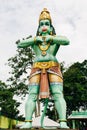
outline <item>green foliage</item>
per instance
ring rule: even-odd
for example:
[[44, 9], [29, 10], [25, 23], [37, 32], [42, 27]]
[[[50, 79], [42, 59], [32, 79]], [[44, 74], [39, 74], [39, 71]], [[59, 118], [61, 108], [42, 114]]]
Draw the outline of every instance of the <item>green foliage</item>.
[[19, 110], [17, 109], [20, 104], [20, 103], [13, 99], [13, 95], [14, 97], [12, 90], [13, 89], [7, 88], [7, 85], [1, 81], [0, 82], [0, 100], [1, 114], [11, 118], [16, 118], [18, 116], [19, 112]]
[[87, 107], [87, 60], [86, 60], [81, 63], [77, 62], [78, 63], [75, 63], [69, 67], [63, 75], [64, 79], [64, 91], [65, 99], [67, 103], [67, 106], [68, 114], [70, 114], [72, 110], [79, 110], [79, 109], [82, 105], [85, 110]]
[[[15, 94], [20, 95], [22, 95], [22, 97], [26, 95], [28, 86], [27, 80], [28, 76], [27, 76], [29, 72], [28, 72], [31, 67], [32, 63], [33, 63], [34, 53], [33, 53], [31, 48], [29, 46], [28, 48], [22, 49], [23, 48], [17, 49], [17, 54], [15, 56], [8, 59], [8, 66], [12, 67], [11, 68], [11, 71], [9, 72], [11, 76], [7, 79], [7, 81], [8, 85], [7, 85], [1, 81], [0, 82], [0, 107], [2, 108], [1, 110], [1, 114], [2, 114], [11, 118], [17, 118], [17, 116], [20, 120], [22, 117], [21, 115], [20, 117], [18, 116], [19, 112], [18, 107], [20, 104], [20, 103], [13, 99], [13, 98]], [[17, 41], [16, 43], [17, 45], [19, 41]], [[32, 36], [27, 37], [29, 38]]]
[[[64, 67], [64, 63], [65, 62], [61, 63], [63, 76], [64, 84], [64, 97], [66, 101], [67, 105], [67, 113], [68, 115], [71, 114], [72, 111], [75, 110], [79, 110], [80, 107], [83, 107], [83, 109], [87, 109], [87, 60], [86, 60], [81, 63], [77, 62], [73, 64], [67, 69]], [[49, 100], [49, 103], [47, 108], [46, 115], [51, 119], [56, 120], [58, 119], [58, 115], [55, 109], [54, 103], [53, 100]]]
[[[14, 93], [20, 95], [24, 96], [26, 95], [28, 86], [27, 81], [28, 80], [27, 77], [28, 79], [27, 73], [29, 76], [29, 72], [28, 72], [30, 69], [33, 62], [34, 57], [34, 53], [33, 53], [31, 48], [29, 47], [27, 48], [23, 48], [17, 49], [17, 53], [13, 58], [12, 56], [9, 60], [8, 58], [8, 64], [11, 68], [11, 73], [10, 71], [11, 77], [6, 81], [9, 81], [10, 87], [11, 88], [15, 89], [14, 90]], [[18, 42], [17, 40], [16, 45]]]
[[54, 102], [51, 98], [48, 103], [47, 110], [46, 109], [46, 114], [48, 117], [49, 118], [55, 121], [57, 121], [58, 117], [58, 114], [55, 108]]

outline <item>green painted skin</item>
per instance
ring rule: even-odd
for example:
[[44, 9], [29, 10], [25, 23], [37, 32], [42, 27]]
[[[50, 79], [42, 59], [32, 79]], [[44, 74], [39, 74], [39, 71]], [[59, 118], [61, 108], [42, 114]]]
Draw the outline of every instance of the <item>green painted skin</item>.
[[[55, 56], [56, 56], [56, 52], [57, 53], [60, 46], [61, 45], [68, 45], [69, 43], [69, 41], [66, 37], [62, 36], [54, 36], [50, 35], [50, 33], [52, 29], [50, 26], [50, 21], [48, 20], [41, 20], [40, 23], [39, 31], [41, 35], [42, 36], [38, 36], [35, 38], [30, 38], [26, 40], [21, 41], [18, 45], [19, 48], [25, 48], [29, 46], [31, 46], [33, 49], [36, 55], [36, 57], [34, 61], [35, 62], [54, 61], [58, 62], [57, 61], [57, 60]], [[46, 50], [47, 54], [48, 55], [43, 56], [41, 53], [41, 51], [38, 45], [41, 44], [41, 46], [45, 47], [47, 45], [44, 45], [44, 39], [43, 41], [42, 37], [46, 37], [45, 41], [46, 43], [50, 43], [50, 45], [47, 51]], [[48, 30], [43, 32], [43, 28], [45, 28]]]
[[[33, 38], [30, 38], [26, 40], [21, 41], [18, 45], [18, 48], [25, 48], [29, 46], [31, 46], [33, 49], [35, 53], [36, 57], [34, 60], [34, 62], [42, 62], [53, 61], [58, 62], [56, 57], [56, 53], [58, 52], [60, 45], [67, 45], [69, 44], [69, 40], [66, 37], [62, 36], [50, 35], [51, 31], [52, 33], [52, 28], [50, 24], [50, 21], [47, 19], [43, 20], [41, 20], [39, 24], [39, 30], [40, 36], [37, 36]], [[59, 115], [60, 120], [66, 120], [66, 103], [63, 97], [63, 86], [57, 85], [50, 85], [50, 88], [52, 92], [52, 95], [54, 99], [55, 107], [56, 109], [59, 114]], [[35, 86], [31, 87], [32, 89], [30, 90], [29, 88], [29, 96], [25, 106], [25, 114], [26, 120], [32, 120], [32, 115], [35, 109], [35, 106], [36, 102], [39, 89], [39, 87]], [[46, 55], [42, 55], [42, 51], [40, 49], [39, 45], [41, 45], [41, 47], [45, 48], [50, 42], [50, 45], [46, 51]], [[20, 128], [30, 128], [32, 127], [32, 123], [31, 122], [27, 122]], [[67, 122], [62, 121], [61, 123], [60, 121], [60, 128], [69, 128], [66, 123]], [[45, 39], [43, 38], [44, 36], [45, 38]], [[42, 121], [41, 123], [43, 124]]]

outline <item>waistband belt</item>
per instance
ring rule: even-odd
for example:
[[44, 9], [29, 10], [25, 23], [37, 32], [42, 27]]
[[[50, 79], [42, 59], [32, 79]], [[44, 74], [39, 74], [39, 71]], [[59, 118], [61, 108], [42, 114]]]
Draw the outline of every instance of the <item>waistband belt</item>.
[[36, 62], [33, 64], [33, 68], [37, 68], [42, 69], [42, 72], [45, 73], [45, 69], [52, 68], [50, 67], [56, 66], [60, 67], [59, 63], [58, 62], [50, 61], [48, 62]]

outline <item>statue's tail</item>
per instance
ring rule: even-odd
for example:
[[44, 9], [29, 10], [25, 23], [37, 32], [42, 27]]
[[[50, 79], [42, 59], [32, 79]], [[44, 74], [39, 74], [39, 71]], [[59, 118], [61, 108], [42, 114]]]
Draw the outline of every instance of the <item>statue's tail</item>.
[[45, 100], [45, 104], [43, 112], [41, 118], [41, 127], [45, 129], [56, 129], [58, 127], [51, 127], [51, 126], [49, 127], [45, 127], [43, 121], [44, 123], [44, 119], [47, 107], [49, 99], [47, 98], [45, 99], [43, 100]]
[[45, 104], [43, 112], [41, 118], [41, 127], [43, 128], [44, 127], [43, 123], [46, 111], [48, 103], [48, 98], [45, 98], [47, 99], [43, 99], [45, 100]]

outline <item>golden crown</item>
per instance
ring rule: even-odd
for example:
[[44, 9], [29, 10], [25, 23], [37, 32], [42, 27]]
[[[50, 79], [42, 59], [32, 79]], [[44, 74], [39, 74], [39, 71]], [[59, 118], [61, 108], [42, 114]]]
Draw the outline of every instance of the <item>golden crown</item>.
[[50, 13], [47, 9], [48, 8], [44, 8], [39, 17], [39, 22], [42, 20], [48, 19], [49, 20], [52, 22], [51, 18]]

